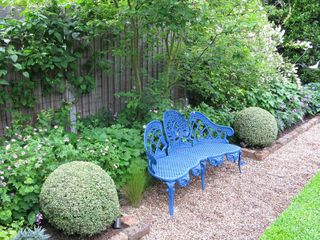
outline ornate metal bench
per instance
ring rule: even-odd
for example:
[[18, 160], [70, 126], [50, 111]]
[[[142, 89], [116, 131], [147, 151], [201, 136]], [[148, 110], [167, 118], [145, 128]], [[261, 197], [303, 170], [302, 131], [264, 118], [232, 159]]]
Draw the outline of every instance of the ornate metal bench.
[[224, 161], [224, 156], [228, 161], [237, 162], [240, 173], [241, 173], [241, 167], [244, 163], [241, 159], [241, 148], [235, 145], [229, 144], [227, 137], [231, 136], [235, 133], [232, 128], [218, 125], [210, 121], [206, 116], [199, 112], [192, 112], [187, 122], [182, 114], [173, 110], [169, 110], [164, 113], [163, 123], [156, 120], [150, 122], [147, 126], [144, 133], [144, 141], [148, 162], [148, 171], [152, 176], [165, 182], [168, 188], [169, 202], [169, 210], [171, 217], [174, 212], [174, 194], [175, 190], [174, 186], [176, 182], [182, 187], [188, 186], [190, 179], [189, 171], [192, 175], [197, 176], [201, 175], [202, 183], [202, 189], [205, 190], [205, 180], [206, 164], [207, 160], [212, 166], [219, 167]]

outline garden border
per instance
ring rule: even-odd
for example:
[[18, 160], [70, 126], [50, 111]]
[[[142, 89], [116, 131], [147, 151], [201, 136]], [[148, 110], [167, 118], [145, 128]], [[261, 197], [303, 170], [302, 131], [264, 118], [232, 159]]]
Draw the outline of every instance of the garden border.
[[124, 228], [119, 232], [110, 238], [109, 240], [136, 240], [140, 239], [146, 235], [150, 232], [150, 224], [148, 219], [147, 219], [143, 221], [139, 221], [132, 215], [126, 215], [122, 217], [121, 216], [121, 221], [125, 228]]
[[261, 149], [256, 149], [242, 148], [243, 156], [243, 157], [248, 158], [255, 160], [263, 160], [286, 144], [294, 139], [299, 135], [305, 132], [318, 123], [320, 123], [320, 115], [318, 115], [305, 122], [300, 126], [295, 128], [275, 141], [271, 146], [260, 150]]

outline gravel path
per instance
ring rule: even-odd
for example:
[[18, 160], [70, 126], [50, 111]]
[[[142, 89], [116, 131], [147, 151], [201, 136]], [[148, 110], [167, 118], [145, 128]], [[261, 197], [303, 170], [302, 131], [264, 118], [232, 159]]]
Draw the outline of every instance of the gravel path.
[[220, 168], [207, 167], [206, 180], [206, 191], [202, 192], [201, 187], [201, 181], [199, 177], [194, 177], [188, 188], [176, 188], [175, 201], [175, 214], [173, 218], [169, 218], [167, 196], [164, 184], [160, 183], [152, 187], [147, 191], [141, 206], [136, 209], [129, 207], [124, 207], [124, 211], [129, 214], [133, 214], [142, 220], [147, 218], [151, 226], [151, 232], [143, 239], [200, 239], [223, 240], [237, 240], [258, 239], [268, 225], [273, 222], [280, 213], [286, 209], [291, 200], [315, 174], [320, 168], [320, 123], [296, 138], [263, 161], [257, 161], [246, 159], [247, 165], [243, 168], [245, 173], [239, 174], [235, 164], [226, 163]]

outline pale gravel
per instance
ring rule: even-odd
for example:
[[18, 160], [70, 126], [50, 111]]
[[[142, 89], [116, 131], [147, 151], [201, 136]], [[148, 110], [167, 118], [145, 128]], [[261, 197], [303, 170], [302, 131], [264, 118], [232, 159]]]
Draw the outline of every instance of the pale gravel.
[[141, 220], [148, 221], [151, 225], [151, 233], [142, 239], [147, 240], [195, 239], [230, 240], [245, 240], [258, 239], [266, 228], [285, 210], [293, 198], [303, 187], [320, 169], [320, 123], [296, 138], [261, 162], [245, 158], [247, 165], [243, 167], [244, 172], [240, 175], [235, 164], [227, 163], [218, 168], [208, 167], [206, 177], [206, 191], [201, 191], [201, 178], [193, 177], [189, 187], [185, 188], [176, 187], [175, 202], [175, 213], [172, 219], [168, 213], [168, 203], [166, 189], [164, 183], [159, 183], [147, 190], [141, 206], [139, 208], [123, 207], [125, 213], [134, 215]]

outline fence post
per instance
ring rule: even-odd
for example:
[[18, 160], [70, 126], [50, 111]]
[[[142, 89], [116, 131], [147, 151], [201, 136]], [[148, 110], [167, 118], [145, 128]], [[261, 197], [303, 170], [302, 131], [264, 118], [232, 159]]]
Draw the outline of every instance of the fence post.
[[73, 94], [71, 89], [70, 88], [69, 84], [67, 84], [67, 91], [66, 89], [67, 100], [68, 104], [71, 104], [71, 108], [69, 113], [70, 121], [70, 128], [71, 132], [76, 133], [76, 125], [77, 117], [76, 115], [77, 113], [75, 101], [75, 96]]

